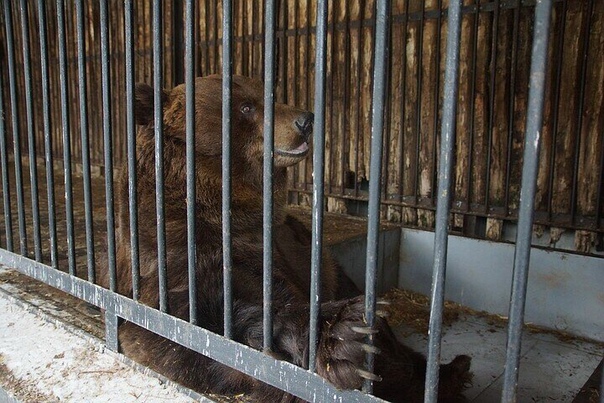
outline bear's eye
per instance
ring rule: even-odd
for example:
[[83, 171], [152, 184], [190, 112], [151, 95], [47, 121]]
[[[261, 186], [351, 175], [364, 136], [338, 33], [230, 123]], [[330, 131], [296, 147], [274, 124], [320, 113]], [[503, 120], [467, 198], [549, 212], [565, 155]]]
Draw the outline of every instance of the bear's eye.
[[240, 110], [242, 113], [247, 115], [252, 113], [255, 111], [255, 107], [250, 103], [246, 103], [248, 102], [241, 104]]

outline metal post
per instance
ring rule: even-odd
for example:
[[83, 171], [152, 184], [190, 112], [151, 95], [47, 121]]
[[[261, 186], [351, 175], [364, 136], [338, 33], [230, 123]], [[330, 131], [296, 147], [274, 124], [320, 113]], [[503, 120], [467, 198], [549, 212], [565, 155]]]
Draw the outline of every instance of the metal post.
[[136, 139], [134, 115], [134, 45], [133, 22], [133, 4], [132, 0], [126, 0], [124, 5], [125, 19], [124, 18], [125, 54], [126, 118], [127, 140], [128, 189], [129, 197], [129, 223], [131, 255], [133, 299], [137, 301], [140, 295], [140, 269], [139, 254], [138, 229], [137, 184], [136, 159]]
[[46, 170], [47, 192], [48, 211], [51, 264], [54, 269], [58, 269], [58, 255], [56, 221], [54, 190], [55, 192], [54, 177], [54, 170], [51, 129], [50, 114], [49, 77], [49, 71], [47, 41], [47, 34], [45, 2], [42, 0], [38, 0], [38, 18], [40, 38], [40, 51], [42, 91], [43, 124], [44, 128], [45, 160]]
[[157, 229], [158, 274], [159, 280], [159, 309], [163, 312], [167, 312], [168, 303], [167, 292], [167, 264], [165, 232], [164, 193], [164, 180], [163, 175], [164, 171], [163, 148], [163, 107], [162, 103], [163, 87], [163, 71], [162, 67], [163, 59], [162, 7], [162, 2], [159, 0], [153, 0], [153, 72], [154, 94], [154, 119], [155, 141], [155, 163], [156, 185], [156, 207]]
[[[388, 53], [388, 31], [390, 4], [389, 0], [381, 0], [376, 3], [376, 21], [374, 67], [371, 118], [371, 150], [368, 211], [368, 226], [365, 287], [365, 313], [367, 326], [372, 327], [375, 322], [377, 270], [378, 260], [378, 251], [381, 193], [380, 189], [381, 183], [384, 117], [386, 86], [386, 65]], [[374, 359], [373, 353], [368, 352], [366, 359], [366, 370], [373, 373]], [[371, 394], [373, 387], [372, 380], [366, 380], [362, 390]], [[373, 342], [373, 336], [369, 334], [367, 342], [370, 346]]]
[[448, 239], [448, 224], [450, 208], [453, 156], [456, 133], [455, 129], [458, 82], [461, 21], [461, 0], [450, 1], [448, 11], [448, 30], [445, 71], [445, 77], [439, 173], [434, 249], [433, 276], [431, 296], [431, 312], [429, 326], [429, 339], [425, 393], [425, 402], [436, 402], [438, 397], [438, 390], [442, 321]]
[[321, 298], [320, 291], [323, 223], [324, 191], [325, 109], [325, 100], [327, 56], [327, 26], [328, 4], [326, 0], [319, 0], [317, 7], [317, 23], [315, 67], [315, 94], [314, 111], [315, 115], [313, 135], [313, 183], [312, 230], [310, 309], [309, 344], [309, 360], [308, 367], [310, 371], [316, 371], [316, 360], [319, 326], [320, 304]]
[[551, 0], [541, 0], [536, 3], [535, 14], [535, 24], [533, 36], [532, 55], [529, 88], [529, 95], [523, 159], [523, 167], [520, 200], [518, 227], [514, 260], [514, 270], [510, 305], [507, 350], [502, 398], [502, 402], [515, 402], [518, 379], [518, 371], [521, 349], [521, 339], [525, 307], [533, 223], [535, 194], [538, 169], [539, 150], [542, 126], [545, 85], [545, 78], [549, 33], [551, 10], [552, 4]]
[[35, 260], [41, 262], [42, 256], [39, 205], [37, 169], [36, 142], [34, 131], [33, 100], [33, 95], [31, 66], [29, 26], [29, 20], [27, 4], [26, 0], [20, 0], [21, 29], [22, 33], [23, 59], [24, 82], [26, 111], [26, 120], [28, 144], [31, 198], [32, 206], [32, 219], [34, 246], [34, 254]]
[[231, 47], [232, 37], [232, 0], [223, 0], [223, 48], [222, 71], [223, 75], [222, 86], [222, 207], [223, 264], [224, 320], [224, 336], [232, 338], [232, 311], [233, 307], [232, 294], [232, 261], [231, 250], [232, 246], [231, 235], [231, 164], [230, 141], [231, 131], [231, 97], [232, 75], [232, 51]]
[[7, 45], [8, 71], [12, 126], [13, 132], [13, 147], [15, 170], [16, 193], [18, 218], [20, 251], [21, 255], [28, 256], [26, 224], [24, 207], [23, 182], [19, 121], [17, 107], [17, 94], [16, 83], [14, 39], [13, 34], [11, 6], [9, 1], [5, 1], [4, 6], [5, 26]]
[[68, 106], [70, 101], [68, 86], [67, 53], [66, 48], [65, 18], [63, 0], [57, 0], [58, 51], [59, 51], [59, 72], [61, 100], [61, 111], [63, 154], [64, 181], [65, 189], [65, 200], [67, 239], [68, 270], [70, 275], [76, 275], [75, 260], [74, 217], [73, 216], [73, 192], [71, 164], [71, 135]]
[[263, 189], [263, 241], [264, 245], [263, 252], [263, 285], [264, 296], [263, 301], [264, 315], [263, 319], [264, 327], [264, 350], [269, 351], [272, 347], [272, 252], [273, 248], [272, 237], [273, 197], [272, 193], [273, 185], [274, 123], [274, 46], [275, 14], [275, 0], [265, 1], [265, 32], [264, 41], [265, 45], [264, 78], [265, 83], [264, 90], [264, 157], [263, 172], [264, 176]]
[[91, 182], [89, 142], [87, 102], [87, 94], [84, 33], [84, 19], [83, 0], [76, 1], [76, 25], [77, 47], [78, 80], [79, 94], [80, 122], [80, 129], [82, 153], [82, 161], [84, 192], [87, 259], [88, 280], [94, 283], [96, 279], [94, 265], [94, 238], [92, 208]]
[[197, 324], [197, 298], [196, 275], [196, 219], [195, 208], [196, 204], [195, 167], [195, 85], [194, 68], [195, 70], [193, 49], [194, 43], [194, 27], [193, 23], [194, 15], [194, 4], [192, 0], [187, 0], [185, 6], [185, 59], [184, 63], [186, 106], [186, 166], [187, 170], [186, 174], [187, 182], [187, 230], [188, 264], [189, 302], [189, 319], [191, 323]]
[[113, 164], [111, 114], [110, 94], [109, 45], [109, 37], [108, 26], [109, 14], [107, 0], [100, 0], [100, 26], [101, 48], [101, 66], [103, 117], [103, 126], [105, 177], [106, 202], [107, 236], [107, 259], [110, 283], [110, 289], [115, 291], [117, 287], [116, 282], [115, 229], [114, 209], [113, 170]]

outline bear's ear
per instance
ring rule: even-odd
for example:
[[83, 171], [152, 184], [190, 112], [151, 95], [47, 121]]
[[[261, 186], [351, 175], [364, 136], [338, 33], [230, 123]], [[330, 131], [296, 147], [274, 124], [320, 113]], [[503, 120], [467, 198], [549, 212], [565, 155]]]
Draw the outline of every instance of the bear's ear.
[[[146, 125], [152, 122], [154, 117], [154, 88], [146, 84], [142, 83], [138, 83], [135, 87], [134, 111], [136, 123], [140, 125]], [[164, 90], [162, 90], [161, 102], [163, 107], [168, 98], [168, 93]]]

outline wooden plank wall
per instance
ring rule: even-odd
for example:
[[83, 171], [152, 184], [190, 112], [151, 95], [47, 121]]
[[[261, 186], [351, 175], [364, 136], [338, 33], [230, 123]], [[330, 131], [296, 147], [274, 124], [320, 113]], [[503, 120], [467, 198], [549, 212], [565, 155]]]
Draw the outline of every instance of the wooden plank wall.
[[[514, 218], [518, 204], [529, 73], [534, 1], [510, 1], [464, 0], [455, 164], [453, 229], [469, 235], [500, 239], [504, 222]], [[554, 1], [538, 184], [536, 222], [551, 232], [551, 242], [555, 243], [557, 234], [568, 229], [579, 230], [578, 250], [592, 249], [604, 232], [604, 60], [604, 2], [597, 0], [558, 0]], [[433, 227], [447, 23], [446, 16], [447, 0], [393, 0], [387, 78], [388, 83], [382, 197], [384, 202], [383, 219], [423, 228]], [[364, 213], [370, 156], [369, 149], [375, 0], [336, 0], [329, 2], [326, 135], [326, 190], [328, 211], [350, 214]], [[277, 100], [313, 108], [316, 2], [307, 0], [277, 0]], [[263, 0], [234, 0], [234, 73], [262, 78], [263, 73], [264, 31]], [[86, 1], [86, 56], [91, 154], [94, 163], [102, 166], [99, 12], [97, 1]], [[113, 129], [116, 165], [125, 161], [123, 2], [110, 2], [110, 14]], [[202, 75], [220, 72], [222, 29], [222, 1], [201, 0], [196, 3], [197, 74]], [[151, 15], [150, 2], [135, 2], [135, 80], [152, 82]], [[74, 4], [66, 1], [72, 150], [76, 161], [82, 153], [80, 149]], [[179, 80], [177, 44], [183, 28], [174, 2], [164, 2], [164, 80], [168, 88]], [[55, 156], [62, 156], [55, 1], [46, 3], [50, 41], [52, 120]], [[43, 154], [37, 8], [33, 2], [28, 2], [35, 110], [35, 128], [39, 155]], [[11, 2], [17, 63], [18, 106], [21, 136], [26, 150], [20, 13], [16, 2]], [[290, 171], [290, 203], [309, 205], [313, 166], [309, 160]], [[4, 16], [1, 12], [0, 59], [5, 111], [9, 110]], [[7, 133], [11, 133], [11, 118], [6, 117]]]

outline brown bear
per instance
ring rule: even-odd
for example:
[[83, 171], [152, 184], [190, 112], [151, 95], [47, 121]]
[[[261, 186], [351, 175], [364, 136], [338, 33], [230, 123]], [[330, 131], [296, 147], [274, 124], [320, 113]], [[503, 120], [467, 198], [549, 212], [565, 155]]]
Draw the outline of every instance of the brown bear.
[[[368, 329], [364, 320], [364, 302], [362, 297], [347, 298], [339, 284], [351, 284], [331, 257], [325, 252], [322, 265], [320, 329], [316, 367], [318, 373], [339, 388], [348, 389], [359, 388], [365, 378], [375, 379], [374, 394], [395, 401], [422, 400], [426, 363], [424, 357], [398, 342], [385, 321], [379, 317], [374, 329]], [[262, 350], [263, 186], [263, 82], [235, 75], [232, 80], [231, 141], [232, 202], [231, 207], [232, 244], [233, 340]], [[308, 352], [311, 236], [307, 228], [285, 210], [286, 167], [296, 164], [308, 156], [313, 126], [313, 114], [284, 104], [275, 104], [274, 148], [273, 351], [274, 356], [301, 366], [307, 366]], [[221, 209], [222, 191], [221, 76], [197, 78], [195, 93], [196, 211], [196, 278], [199, 325], [220, 335], [223, 331], [223, 266]], [[206, 357], [127, 322], [119, 326], [119, 346], [126, 355], [183, 385], [200, 392], [227, 394], [247, 393], [253, 401], [297, 401], [294, 397]], [[168, 312], [186, 321], [189, 317], [187, 259], [185, 152], [185, 86], [163, 91], [165, 211], [168, 299]], [[139, 210], [140, 302], [158, 309], [157, 238], [156, 234], [153, 105], [153, 88], [139, 83], [135, 95], [135, 118], [139, 126], [136, 138], [137, 189]], [[118, 178], [117, 278], [118, 292], [132, 298], [132, 284], [127, 171]], [[458, 396], [469, 376], [470, 357], [459, 356], [451, 363], [441, 367], [441, 398], [451, 398]], [[363, 371], [366, 351], [373, 350], [364, 344], [366, 333], [375, 333], [375, 347], [383, 352], [376, 356], [375, 375]]]

